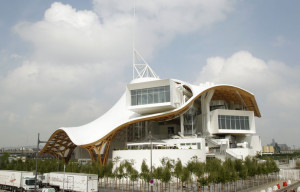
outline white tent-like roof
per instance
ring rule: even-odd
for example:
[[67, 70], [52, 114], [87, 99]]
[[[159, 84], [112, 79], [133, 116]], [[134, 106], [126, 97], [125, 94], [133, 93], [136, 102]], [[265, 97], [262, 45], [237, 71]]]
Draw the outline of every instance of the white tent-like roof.
[[253, 94], [247, 91], [237, 87], [229, 85], [198, 86], [189, 84], [178, 80], [172, 80], [175, 82], [184, 86], [191, 91], [192, 97], [185, 103], [178, 108], [171, 110], [159, 113], [145, 115], [141, 115], [128, 109], [126, 102], [126, 94], [124, 93], [116, 104], [108, 111], [96, 120], [84, 125], [76, 127], [64, 127], [60, 128], [53, 133], [49, 139], [49, 141], [42, 150], [41, 153], [50, 153], [56, 156], [64, 159], [68, 161], [73, 150], [78, 146], [80, 146], [88, 150], [93, 160], [100, 158], [100, 163], [105, 164], [107, 157], [110, 143], [119, 131], [133, 123], [145, 121], [158, 121], [171, 119], [189, 109], [189, 106], [199, 97], [210, 90], [215, 90], [216, 96], [223, 97], [233, 97], [238, 93], [240, 97], [242, 97], [249, 110], [254, 111], [255, 116], [261, 116]]

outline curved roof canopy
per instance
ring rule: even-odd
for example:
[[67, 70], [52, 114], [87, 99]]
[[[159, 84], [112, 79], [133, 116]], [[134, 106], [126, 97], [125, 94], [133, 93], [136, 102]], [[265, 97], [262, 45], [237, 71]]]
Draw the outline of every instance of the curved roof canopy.
[[[212, 100], [216, 100], [235, 101], [239, 102], [243, 99], [244, 104], [248, 110], [253, 111], [255, 116], [261, 117], [255, 98], [253, 94], [243, 89], [234, 86], [228, 85], [202, 86], [196, 86], [177, 80], [172, 80], [181, 85], [193, 95], [189, 100], [178, 108], [168, 111], [154, 114], [142, 115], [129, 110], [126, 104], [126, 95], [125, 93], [113, 107], [99, 118], [85, 125], [77, 127], [63, 127], [58, 129], [50, 136], [49, 141], [42, 150], [41, 153], [49, 153], [68, 161], [73, 150], [78, 146], [86, 148], [94, 160], [102, 154], [104, 149], [108, 150], [111, 141], [117, 133], [131, 124], [143, 121], [162, 121], [174, 118], [188, 110], [191, 104], [202, 95], [213, 89], [214, 93]], [[103, 158], [102, 163], [105, 164], [105, 159], [107, 156]]]

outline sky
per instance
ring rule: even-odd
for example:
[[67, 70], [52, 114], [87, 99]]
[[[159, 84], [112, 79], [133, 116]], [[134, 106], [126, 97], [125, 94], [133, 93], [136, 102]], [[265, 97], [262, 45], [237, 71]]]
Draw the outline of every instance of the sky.
[[14, 147], [36, 145], [38, 132], [43, 140], [47, 140], [54, 131], [61, 127], [79, 126], [90, 122], [105, 113], [119, 98], [125, 90], [125, 86], [132, 80], [132, 50], [133, 34], [135, 34], [135, 47], [158, 75], [162, 78], [179, 79], [196, 85], [208, 82], [219, 84], [230, 84], [244, 88], [255, 95], [262, 117], [256, 119], [257, 134], [261, 136], [263, 146], [269, 144], [273, 138], [279, 143], [285, 143], [294, 148], [300, 147], [299, 141], [300, 129], [299, 125], [300, 107], [300, 67], [299, 63], [300, 35], [300, 1], [258, 0], [185, 0], [139, 0], [135, 2], [136, 12], [136, 19], [133, 18], [133, 0], [97, 0], [75, 1], [29, 0], [25, 1], [15, 0], [5, 0], [0, 3], [0, 147]]

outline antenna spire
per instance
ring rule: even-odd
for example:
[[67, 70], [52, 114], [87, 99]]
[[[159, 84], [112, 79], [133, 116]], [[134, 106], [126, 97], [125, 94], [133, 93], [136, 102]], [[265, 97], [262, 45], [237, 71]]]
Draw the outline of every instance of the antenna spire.
[[159, 78], [159, 77], [151, 68], [141, 55], [135, 48], [133, 51], [134, 56], [133, 65], [133, 79], [142, 78], [146, 78], [150, 77], [155, 78]]
[[136, 10], [135, 6], [136, 6], [135, 0], [133, 0], [133, 39], [132, 45], [133, 53], [133, 79], [144, 78], [152, 77], [153, 78], [159, 78], [156, 74], [151, 68], [141, 55], [135, 48], [135, 34], [136, 16]]
[[132, 36], [133, 34], [132, 40], [133, 38], [132, 43], [132, 54], [133, 70], [133, 79], [135, 79], [135, 69], [134, 71], [135, 65], [135, 31], [136, 19], [136, 15], [135, 17], [136, 13], [135, 8], [136, 4], [135, 0], [133, 0], [133, 31]]

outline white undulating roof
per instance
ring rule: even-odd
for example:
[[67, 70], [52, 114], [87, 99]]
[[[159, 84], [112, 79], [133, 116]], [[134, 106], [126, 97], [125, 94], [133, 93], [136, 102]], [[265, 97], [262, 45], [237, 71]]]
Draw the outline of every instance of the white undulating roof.
[[[161, 115], [167, 114], [181, 109], [190, 104], [202, 93], [212, 88], [220, 86], [225, 86], [234, 87], [227, 85], [207, 85], [197, 86], [193, 85], [177, 80], [172, 80], [182, 84], [189, 87], [193, 93], [193, 96], [184, 104], [179, 108], [164, 112], [141, 116], [141, 115], [132, 111], [128, 109], [126, 102], [126, 94], [124, 93], [117, 103], [108, 111], [99, 118], [85, 125], [77, 127], [63, 127], [59, 129], [65, 131], [71, 140], [75, 145], [86, 145], [97, 141], [105, 136], [120, 126], [140, 119], [140, 120]], [[246, 91], [249, 94], [253, 96], [252, 94]]]

